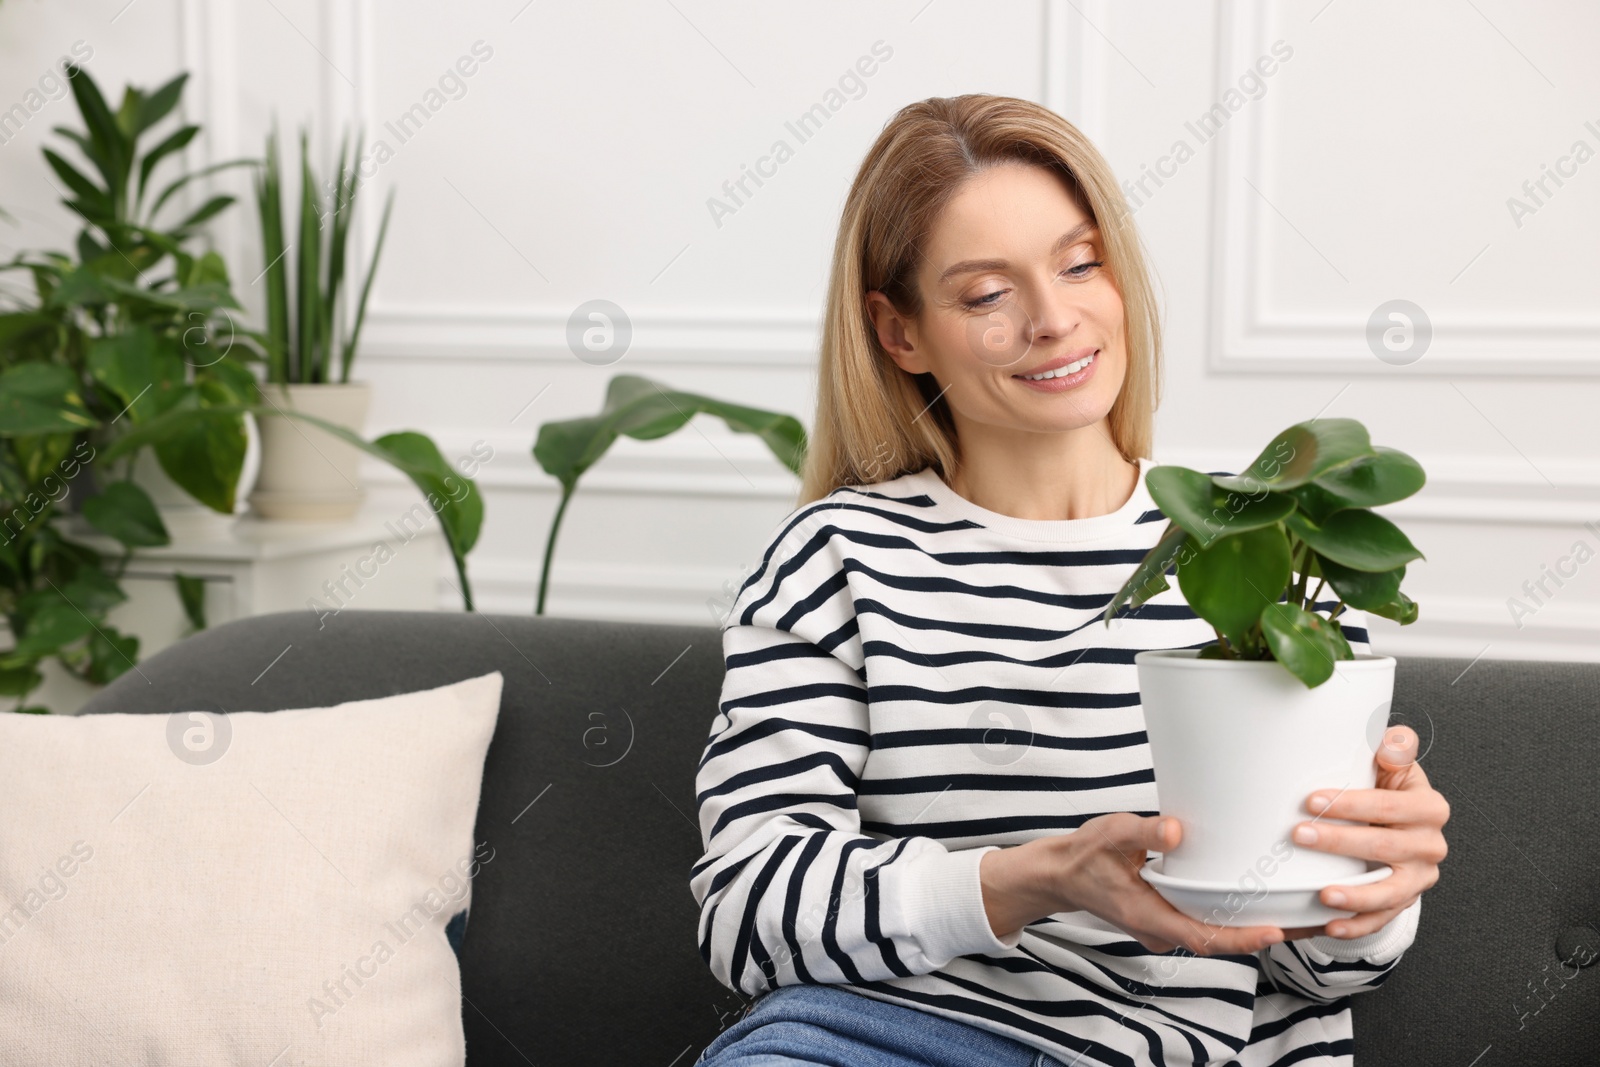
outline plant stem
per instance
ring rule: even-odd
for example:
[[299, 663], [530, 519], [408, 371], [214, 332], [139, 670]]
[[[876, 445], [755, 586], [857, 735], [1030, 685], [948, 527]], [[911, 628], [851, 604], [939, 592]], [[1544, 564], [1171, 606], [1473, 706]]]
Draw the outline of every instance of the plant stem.
[[1317, 598], [1324, 586], [1326, 581], [1325, 576], [1319, 577], [1319, 584], [1311, 594], [1304, 606], [1307, 611], [1313, 611]]
[[549, 575], [557, 536], [564, 514], [573, 492], [573, 488], [563, 484], [562, 495], [551, 524], [544, 555], [535, 614], [541, 616], [544, 612]]
[[[471, 589], [467, 573], [465, 556], [458, 551], [453, 539], [450, 539], [450, 550], [459, 580], [463, 597], [464, 607], [465, 612], [474, 612], [475, 610]], [[445, 537], [449, 538], [448, 531]]]
[[[1310, 545], [1302, 543], [1291, 548], [1292, 572], [1298, 573], [1298, 580], [1291, 583], [1292, 597], [1291, 602], [1296, 606], [1302, 606], [1308, 577], [1307, 571], [1309, 563], [1310, 551]], [[1298, 566], [1293, 565], [1294, 558], [1298, 555], [1300, 546], [1305, 548], [1304, 556], [1299, 562]]]

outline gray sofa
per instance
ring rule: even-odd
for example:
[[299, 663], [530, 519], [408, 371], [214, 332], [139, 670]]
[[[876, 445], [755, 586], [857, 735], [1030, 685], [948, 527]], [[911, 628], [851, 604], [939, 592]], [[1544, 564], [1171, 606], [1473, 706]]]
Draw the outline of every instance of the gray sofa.
[[[476, 839], [494, 845], [496, 858], [478, 877], [461, 954], [468, 1059], [471, 1066], [587, 1064], [686, 1067], [745, 1004], [714, 980], [697, 951], [695, 906], [686, 879], [701, 850], [692, 785], [724, 672], [715, 628], [438, 613], [344, 612], [321, 627], [310, 611], [250, 618], [196, 636], [150, 659], [96, 696], [86, 711], [265, 710], [322, 705], [436, 686], [499, 669], [507, 681], [497, 733], [488, 754]], [[1394, 719], [1416, 725], [1426, 747], [1423, 765], [1454, 808], [1441, 883], [1427, 893], [1419, 939], [1382, 989], [1354, 998], [1357, 1063], [1364, 1066], [1594, 1064], [1600, 1044], [1600, 967], [1562, 967], [1560, 953], [1594, 959], [1600, 900], [1600, 665], [1475, 662], [1408, 657], [1399, 663]]]

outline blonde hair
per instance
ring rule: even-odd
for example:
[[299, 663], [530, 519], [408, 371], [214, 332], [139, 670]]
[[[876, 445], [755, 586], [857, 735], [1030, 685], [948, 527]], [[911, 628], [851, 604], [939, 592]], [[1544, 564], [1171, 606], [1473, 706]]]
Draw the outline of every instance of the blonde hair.
[[955, 424], [931, 374], [906, 373], [881, 349], [867, 309], [866, 293], [881, 290], [903, 315], [917, 316], [923, 307], [915, 279], [926, 239], [943, 208], [964, 182], [992, 165], [1014, 161], [1046, 167], [1063, 177], [1079, 206], [1098, 226], [1103, 240], [1103, 260], [1123, 297], [1128, 365], [1121, 391], [1108, 416], [1112, 440], [1125, 460], [1134, 461], [1150, 453], [1153, 417], [1160, 395], [1161, 343], [1158, 309], [1132, 214], [1108, 164], [1092, 143], [1066, 119], [1032, 101], [983, 93], [929, 99], [905, 106], [888, 122], [863, 160], [842, 210], [822, 328], [816, 415], [801, 473], [800, 506], [821, 498], [842, 486], [870, 484], [932, 466], [946, 478], [961, 459]]

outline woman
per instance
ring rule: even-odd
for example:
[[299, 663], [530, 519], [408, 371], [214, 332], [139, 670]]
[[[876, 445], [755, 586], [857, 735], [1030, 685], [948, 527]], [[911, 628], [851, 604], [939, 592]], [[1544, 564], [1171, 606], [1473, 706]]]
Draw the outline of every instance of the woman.
[[[1323, 815], [1367, 825], [1332, 825], [1306, 813], [1320, 849], [1387, 862], [1394, 874], [1375, 885], [1323, 891], [1323, 901], [1357, 913], [1321, 928], [1209, 927], [1182, 916], [1137, 875], [1148, 854], [1179, 845], [1178, 821], [1159, 818], [1132, 657], [1139, 649], [1200, 647], [1216, 637], [1172, 588], [1105, 627], [1102, 612], [1166, 525], [1144, 485], [1160, 376], [1159, 323], [1136, 232], [1109, 166], [1074, 126], [1025, 100], [974, 95], [911, 104], [889, 122], [862, 164], [842, 214], [826, 311], [816, 418], [799, 507], [777, 527], [722, 629], [728, 675], [696, 782], [705, 854], [691, 872], [703, 956], [724, 985], [760, 999], [701, 1056], [709, 1067], [769, 1065], [1351, 1063], [1349, 995], [1379, 986], [1415, 935], [1422, 891], [1436, 883], [1448, 806], [1415, 763], [1416, 734], [1396, 727], [1379, 753], [1378, 789], [1339, 791]], [[1369, 653], [1364, 616], [1347, 610], [1339, 620], [1356, 653]]]

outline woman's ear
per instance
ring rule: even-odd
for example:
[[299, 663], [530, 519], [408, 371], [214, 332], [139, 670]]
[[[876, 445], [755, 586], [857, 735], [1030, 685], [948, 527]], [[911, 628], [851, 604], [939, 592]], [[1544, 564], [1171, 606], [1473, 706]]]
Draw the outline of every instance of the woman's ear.
[[901, 369], [912, 374], [928, 372], [932, 369], [914, 343], [915, 324], [899, 313], [885, 294], [874, 289], [866, 294], [867, 310], [880, 346]]

